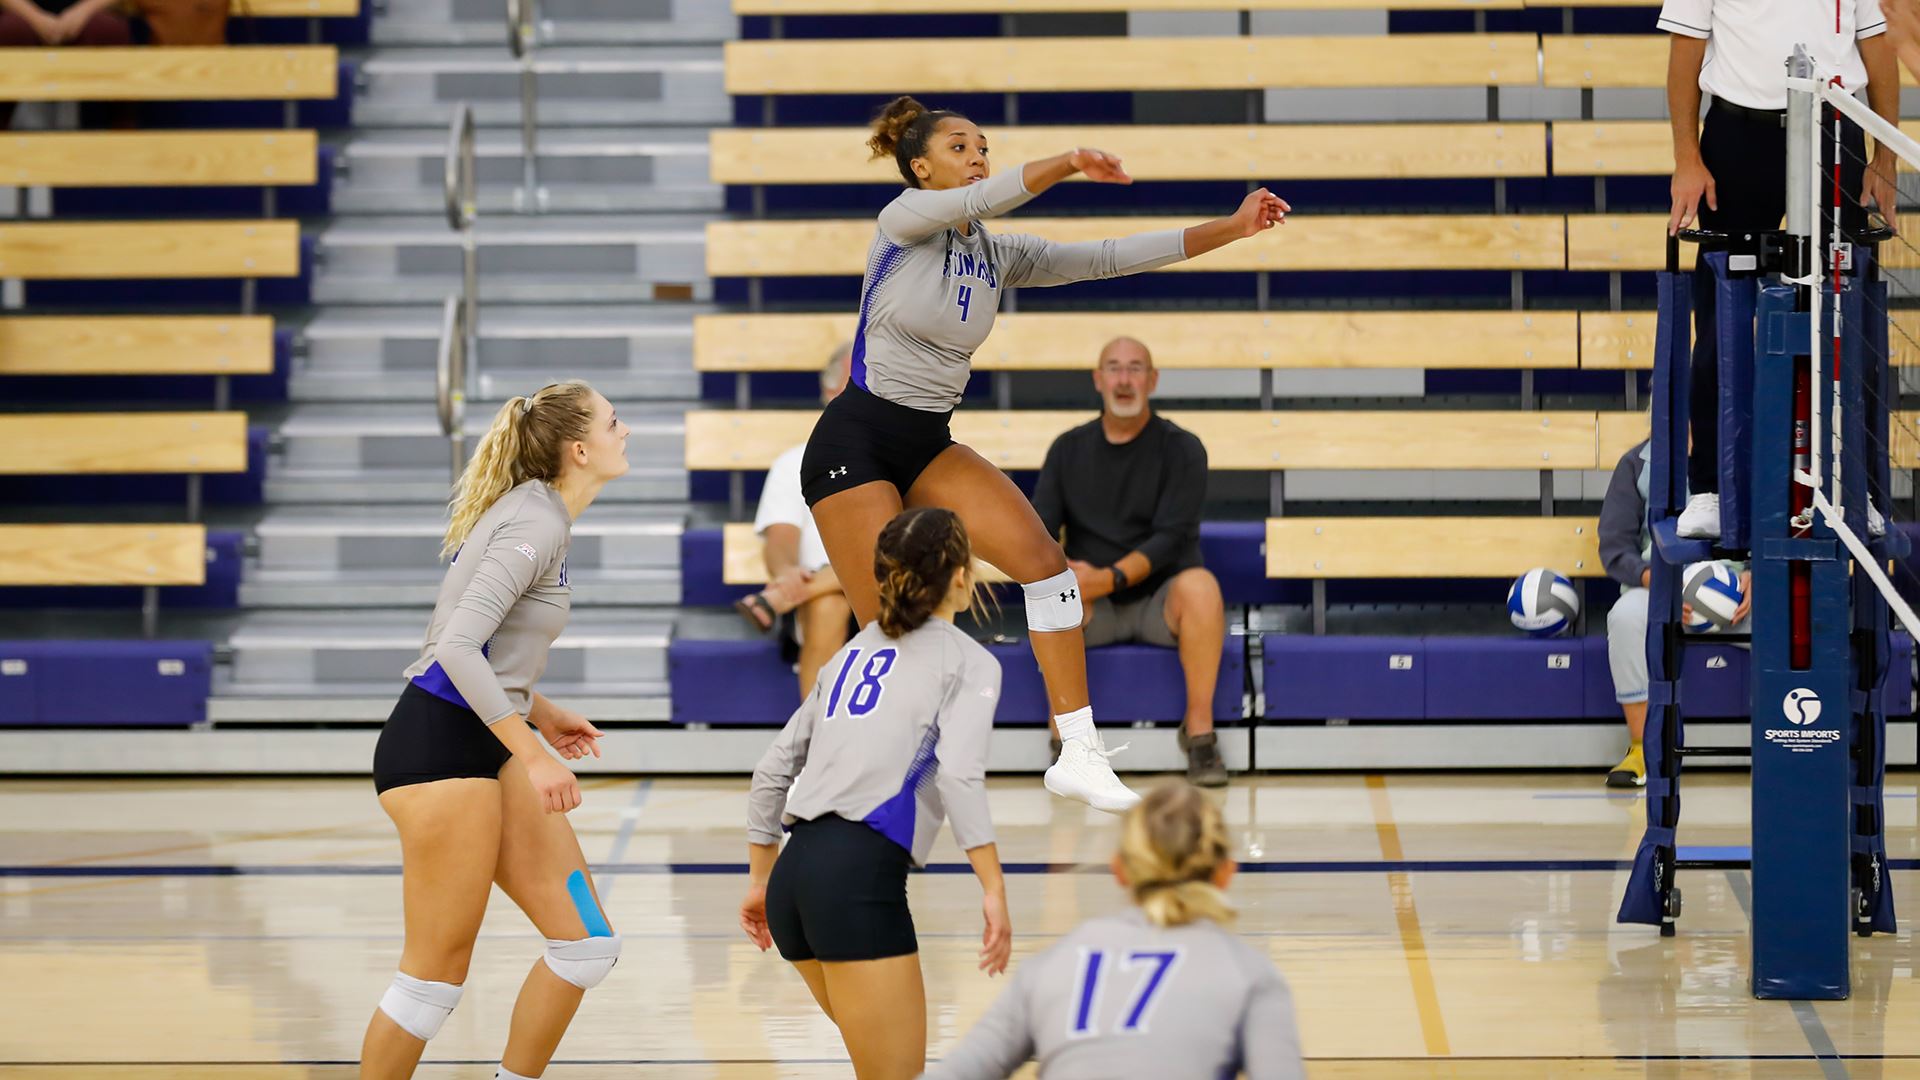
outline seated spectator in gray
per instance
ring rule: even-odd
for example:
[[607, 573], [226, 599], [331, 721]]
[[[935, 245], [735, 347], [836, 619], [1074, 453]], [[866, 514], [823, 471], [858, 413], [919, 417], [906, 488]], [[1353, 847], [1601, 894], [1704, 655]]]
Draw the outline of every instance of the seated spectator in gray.
[[[848, 640], [852, 613], [801, 491], [800, 469], [805, 443], [783, 452], [771, 465], [754, 522], [768, 576], [768, 586], [734, 605], [761, 631], [771, 630], [780, 615], [794, 613], [793, 631], [799, 645], [798, 672], [800, 697], [806, 697], [819, 670]], [[833, 401], [847, 384], [851, 343], [839, 346], [821, 373], [821, 403]]]
[[[1647, 782], [1642, 740], [1648, 709], [1650, 678], [1647, 655], [1652, 538], [1648, 522], [1650, 441], [1643, 441], [1622, 454], [1604, 496], [1599, 521], [1599, 554], [1609, 576], [1621, 585], [1621, 596], [1609, 612], [1607, 632], [1610, 668], [1617, 701], [1621, 706], [1631, 741], [1626, 756], [1607, 776], [1607, 786], [1618, 788], [1642, 787]], [[1751, 571], [1743, 570], [1740, 575], [1741, 603], [1735, 614], [1735, 631], [1744, 632], [1751, 604]], [[1690, 605], [1683, 604], [1683, 620], [1690, 615]]]
[[1187, 707], [1180, 743], [1189, 756], [1188, 778], [1196, 784], [1218, 787], [1228, 782], [1213, 726], [1213, 701], [1226, 629], [1223, 598], [1216, 578], [1202, 566], [1199, 537], [1208, 470], [1206, 449], [1196, 436], [1152, 412], [1149, 401], [1159, 379], [1147, 346], [1134, 339], [1120, 336], [1103, 347], [1092, 380], [1104, 403], [1100, 418], [1058, 436], [1047, 454], [1032, 502], [1051, 534], [1060, 536], [1086, 605], [1085, 641], [1088, 648], [1133, 641], [1177, 649], [1185, 676]]

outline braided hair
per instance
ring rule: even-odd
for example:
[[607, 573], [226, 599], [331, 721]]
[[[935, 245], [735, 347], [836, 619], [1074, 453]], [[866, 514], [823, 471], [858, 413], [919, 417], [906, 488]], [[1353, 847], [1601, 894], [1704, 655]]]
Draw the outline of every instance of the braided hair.
[[906, 510], [893, 518], [881, 531], [876, 545], [874, 571], [879, 587], [879, 626], [889, 638], [899, 638], [923, 625], [947, 598], [955, 571], [972, 566], [970, 544], [964, 525], [951, 510], [935, 507]]

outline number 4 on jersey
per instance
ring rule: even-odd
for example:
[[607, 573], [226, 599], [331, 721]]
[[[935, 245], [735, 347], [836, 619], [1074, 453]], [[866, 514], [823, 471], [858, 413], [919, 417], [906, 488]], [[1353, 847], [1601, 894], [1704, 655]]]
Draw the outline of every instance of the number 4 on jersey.
[[[1125, 971], [1143, 965], [1151, 967], [1138, 983], [1120, 1015], [1120, 1032], [1130, 1034], [1146, 1031], [1153, 1006], [1183, 954], [1180, 948], [1162, 951], [1144, 950], [1127, 952], [1116, 962]], [[1100, 1035], [1096, 1019], [1104, 983], [1112, 966], [1103, 950], [1090, 950], [1082, 953], [1082, 964], [1077, 977], [1069, 1023], [1069, 1038], [1084, 1038]]]
[[970, 311], [970, 306], [973, 289], [971, 285], [960, 285], [957, 290], [957, 304], [961, 310], [961, 322], [967, 321]]

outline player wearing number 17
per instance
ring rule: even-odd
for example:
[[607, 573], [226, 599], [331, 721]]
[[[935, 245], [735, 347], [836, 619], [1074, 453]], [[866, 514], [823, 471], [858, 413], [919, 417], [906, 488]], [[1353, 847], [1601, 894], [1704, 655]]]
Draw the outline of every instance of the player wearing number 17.
[[1233, 214], [1185, 228], [1073, 244], [985, 228], [982, 222], [1004, 215], [1076, 174], [1100, 183], [1131, 183], [1117, 156], [1085, 147], [995, 173], [989, 166], [987, 138], [967, 117], [901, 97], [881, 110], [868, 145], [876, 156], [892, 157], [907, 188], [880, 212], [868, 257], [846, 391], [824, 410], [807, 444], [801, 467], [802, 491], [857, 621], [869, 622], [878, 614], [878, 586], [870, 572], [877, 533], [904, 507], [945, 506], [960, 515], [981, 558], [1023, 585], [1031, 647], [1044, 677], [1062, 753], [1044, 779], [1048, 790], [1108, 812], [1123, 812], [1139, 799], [1115, 777], [1093, 719], [1086, 680], [1082, 597], [1065, 555], [1017, 486], [987, 459], [951, 438], [949, 420], [969, 380], [972, 355], [992, 330], [1002, 289], [1065, 284], [1150, 271], [1259, 234], [1283, 222], [1288, 204], [1263, 189], [1247, 195]]
[[1005, 1080], [1030, 1058], [1038, 1059], [1041, 1080], [1217, 1080], [1244, 1075], [1250, 1080], [1299, 1080], [1304, 1074], [1290, 990], [1265, 953], [1228, 930], [1234, 914], [1223, 893], [1235, 870], [1221, 813], [1199, 790], [1180, 780], [1158, 786], [1125, 818], [1120, 848], [1111, 861], [1112, 873], [1136, 905], [1122, 913], [1092, 918], [1019, 967], [1012, 983], [969, 1033], [926, 1076], [927, 1080]]
[[[881, 529], [871, 570], [879, 582], [879, 615], [823, 667], [811, 693], [762, 758], [753, 777], [749, 804], [750, 886], [739, 919], [750, 939], [763, 950], [774, 944], [802, 975], [820, 1007], [839, 1027], [859, 1080], [910, 1080], [924, 1068], [926, 1044], [925, 994], [905, 887], [910, 864], [924, 865], [943, 818], [949, 818], [985, 894], [981, 969], [993, 975], [1006, 968], [1012, 942], [1005, 895], [984, 785], [986, 753], [1002, 677], [998, 661], [950, 621], [972, 599], [972, 556], [965, 528], [951, 510], [927, 508], [903, 512]], [[784, 852], [777, 847], [783, 824], [791, 833]]]

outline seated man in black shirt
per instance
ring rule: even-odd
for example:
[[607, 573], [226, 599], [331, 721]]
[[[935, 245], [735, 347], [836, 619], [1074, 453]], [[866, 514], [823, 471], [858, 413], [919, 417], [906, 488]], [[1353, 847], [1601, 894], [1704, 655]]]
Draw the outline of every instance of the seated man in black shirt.
[[1185, 676], [1187, 708], [1180, 740], [1189, 757], [1188, 779], [1205, 786], [1224, 786], [1228, 779], [1213, 730], [1213, 702], [1225, 633], [1224, 601], [1216, 578], [1202, 566], [1199, 539], [1208, 470], [1206, 450], [1197, 437], [1151, 411], [1148, 400], [1159, 380], [1147, 347], [1133, 338], [1120, 337], [1103, 347], [1093, 381], [1104, 402], [1100, 418], [1060, 435], [1048, 451], [1033, 500], [1039, 516], [1053, 535], [1065, 529], [1063, 544], [1087, 605], [1086, 646], [1141, 642], [1178, 649]]

